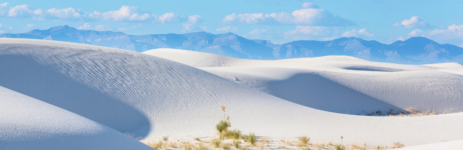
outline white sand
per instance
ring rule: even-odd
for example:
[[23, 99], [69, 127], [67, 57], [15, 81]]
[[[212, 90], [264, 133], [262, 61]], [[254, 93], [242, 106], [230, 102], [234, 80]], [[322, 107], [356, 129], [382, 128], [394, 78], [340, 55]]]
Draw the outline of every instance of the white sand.
[[[402, 142], [407, 146], [463, 139], [463, 130], [459, 130], [463, 123], [463, 113], [422, 117], [369, 117], [334, 113], [349, 110], [396, 107], [401, 108], [412, 104], [418, 107], [427, 107], [436, 104], [441, 110], [451, 106], [457, 110], [461, 110], [461, 77], [454, 73], [435, 71], [434, 67], [375, 63], [348, 57], [328, 57], [274, 61], [263, 61], [258, 63], [252, 61], [222, 62], [226, 64], [250, 64], [255, 66], [243, 66], [229, 67], [236, 69], [227, 70], [222, 67], [210, 68], [200, 68], [209, 72], [161, 58], [133, 52], [109, 48], [52, 41], [13, 39], [0, 39], [0, 86], [37, 99], [109, 127], [122, 133], [128, 133], [143, 137], [146, 142], [168, 135], [173, 138], [188, 137], [200, 137], [216, 135], [215, 126], [223, 116], [219, 106], [227, 106], [227, 115], [231, 117], [232, 129], [237, 128], [246, 133], [253, 132], [257, 135], [277, 138], [294, 137], [305, 135], [311, 137], [313, 142], [322, 141], [340, 143], [340, 136], [344, 137], [344, 143], [368, 143], [374, 145], [390, 145], [395, 142]], [[274, 87], [265, 85], [270, 81], [287, 81], [295, 74], [302, 74], [302, 79], [295, 79], [296, 84], [314, 76], [324, 80], [318, 85], [330, 89], [343, 90], [345, 99], [337, 100], [335, 95], [331, 100], [332, 112], [312, 108], [307, 104], [300, 105], [292, 102], [296, 100], [277, 98], [286, 96], [272, 93]], [[20, 132], [15, 128], [8, 128], [9, 132], [2, 133], [1, 143], [14, 139], [13, 133]], [[255, 86], [223, 78], [207, 72], [229, 75], [242, 81], [256, 81]], [[363, 65], [361, 69], [380, 69], [388, 71], [407, 70], [403, 72], [365, 71], [342, 69], [348, 67], [358, 67], [358, 63]], [[416, 96], [428, 97], [440, 94], [445, 97], [440, 97], [439, 102], [431, 98], [421, 100], [412, 98]], [[57, 112], [52, 115], [43, 114], [52, 118], [67, 117], [65, 112]], [[313, 103], [326, 106], [323, 97], [312, 99]], [[50, 134], [56, 136], [62, 135], [59, 128], [50, 128]], [[182, 51], [186, 54], [183, 58], [202, 58]], [[6, 101], [15, 101], [20, 105], [28, 104], [9, 97]], [[435, 81], [417, 85], [418, 81], [426, 81], [433, 77]], [[19, 123], [28, 124], [29, 119], [18, 119]], [[83, 130], [76, 130], [74, 135], [88, 133]], [[356, 96], [364, 99], [352, 100], [347, 96]], [[82, 128], [92, 128], [91, 124], [82, 124]], [[40, 112], [39, 108], [32, 107], [28, 110]], [[423, 87], [430, 94], [422, 96]], [[11, 117], [22, 118], [22, 116], [11, 113]], [[171, 58], [182, 57], [173, 52]], [[9, 124], [11, 120], [7, 120], [1, 124]], [[107, 140], [102, 137], [93, 141]], [[131, 141], [120, 141], [121, 145]], [[330, 90], [331, 94], [336, 95], [336, 91]], [[321, 64], [309, 69], [314, 64]], [[7, 117], [1, 113], [0, 118]], [[262, 67], [269, 62], [274, 63]], [[214, 66], [221, 66], [210, 62]]]
[[461, 150], [463, 147], [463, 140], [454, 140], [456, 141], [451, 141], [445, 142], [435, 143], [423, 145], [407, 147], [401, 148], [396, 150]]
[[453, 110], [459, 112], [463, 110], [463, 75], [463, 65], [455, 63], [436, 64], [419, 66], [371, 62], [347, 56], [332, 56], [312, 58], [302, 58], [271, 61], [239, 59], [198, 52], [170, 49], [156, 49], [145, 53], [190, 65], [228, 79], [235, 82], [272, 95], [287, 100], [309, 107], [333, 112], [355, 114], [380, 110], [386, 112], [391, 109], [398, 110], [414, 107], [421, 111], [426, 111], [430, 109], [440, 112]]
[[122, 150], [129, 149], [144, 149], [149, 150], [150, 148], [127, 136], [112, 129], [63, 109], [54, 106], [5, 88], [0, 86], [0, 149], [5, 150], [33, 149], [38, 150], [63, 149], [69, 150], [78, 149], [94, 150], [105, 149], [118, 149]]

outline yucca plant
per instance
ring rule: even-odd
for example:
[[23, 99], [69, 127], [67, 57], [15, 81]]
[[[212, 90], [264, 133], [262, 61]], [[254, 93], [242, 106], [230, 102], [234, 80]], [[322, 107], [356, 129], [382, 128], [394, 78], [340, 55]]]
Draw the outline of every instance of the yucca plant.
[[232, 126], [230, 125], [231, 124], [226, 121], [223, 120], [219, 122], [216, 126], [216, 128], [220, 135], [222, 135], [222, 133], [228, 129], [228, 127]]
[[310, 141], [310, 137], [309, 139], [307, 136], [303, 136], [298, 138], [300, 144], [304, 146], [307, 146], [309, 141]]

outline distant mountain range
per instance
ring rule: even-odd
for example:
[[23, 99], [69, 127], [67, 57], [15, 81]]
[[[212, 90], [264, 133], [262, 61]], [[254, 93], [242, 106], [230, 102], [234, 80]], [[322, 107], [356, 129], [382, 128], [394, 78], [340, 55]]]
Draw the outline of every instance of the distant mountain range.
[[448, 62], [456, 62], [463, 63], [463, 48], [454, 45], [446, 44], [440, 44], [424, 37], [414, 37], [404, 41], [397, 41], [391, 44], [383, 44], [376, 41], [368, 41], [358, 38], [341, 38], [330, 41], [323, 41], [303, 40], [280, 44], [274, 44], [267, 40], [253, 40], [242, 37], [232, 33], [218, 34], [213, 34], [205, 32], [199, 32], [183, 34], [160, 34], [138, 35], [130, 35], [120, 32], [105, 31], [83, 30], [79, 30], [66, 25], [51, 28], [47, 30], [33, 30], [26, 33], [12, 34], [8, 33], [4, 34], [0, 34], [0, 38], [19, 38], [38, 39], [62, 41], [96, 45], [123, 49], [141, 52], [148, 50], [159, 48], [172, 48], [190, 50], [211, 53], [239, 58], [254, 59], [275, 59], [324, 56], [329, 55], [343, 55], [352, 56], [372, 61], [402, 63], [405, 64], [418, 64]]

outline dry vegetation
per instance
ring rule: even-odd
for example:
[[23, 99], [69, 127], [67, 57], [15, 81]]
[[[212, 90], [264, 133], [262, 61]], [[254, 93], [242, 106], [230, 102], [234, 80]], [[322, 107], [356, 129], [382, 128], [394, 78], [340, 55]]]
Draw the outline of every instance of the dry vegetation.
[[[309, 137], [305, 136], [298, 137], [297, 139], [289, 139], [271, 140], [263, 137], [259, 137], [252, 133], [244, 134], [239, 130], [235, 129], [230, 131], [228, 127], [231, 127], [230, 118], [225, 116], [225, 108], [223, 105], [221, 109], [224, 113], [224, 119], [219, 122], [216, 126], [216, 130], [218, 131], [218, 137], [214, 138], [196, 138], [192, 140], [183, 141], [176, 139], [170, 141], [168, 136], [162, 137], [162, 140], [149, 142], [145, 142], [145, 144], [155, 149], [170, 150], [247, 150], [255, 150], [280, 149], [285, 150], [289, 149], [293, 150], [384, 150], [404, 147], [404, 144], [397, 142], [390, 147], [386, 146], [374, 146], [366, 144], [340, 144], [334, 143], [331, 141], [327, 143], [311, 143]], [[411, 116], [414, 115], [433, 114], [428, 112], [422, 113], [417, 112], [415, 108], [408, 108], [403, 113]], [[126, 133], [126, 135], [133, 137], [129, 134]], [[341, 135], [341, 143], [343, 138]]]

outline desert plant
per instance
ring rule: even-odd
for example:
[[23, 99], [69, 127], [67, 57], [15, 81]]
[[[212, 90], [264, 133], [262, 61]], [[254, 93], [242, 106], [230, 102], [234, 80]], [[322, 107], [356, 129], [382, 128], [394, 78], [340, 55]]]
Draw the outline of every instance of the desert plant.
[[362, 149], [362, 146], [361, 146], [357, 144], [351, 144], [351, 148], [354, 149]]
[[213, 139], [211, 142], [214, 147], [219, 148], [221, 144], [221, 141], [218, 139]]
[[256, 144], [257, 138], [254, 133], [250, 133], [247, 137], [246, 141], [252, 145], [255, 146]]
[[230, 138], [232, 138], [236, 140], [240, 138], [241, 136], [241, 131], [235, 129], [235, 130], [226, 131], [225, 136], [225, 137]]
[[230, 150], [230, 145], [226, 144], [223, 144], [222, 147], [224, 150]]
[[225, 106], [221, 106], [221, 109], [224, 113], [224, 121], [225, 119], [225, 111], [226, 107]]
[[241, 137], [239, 137], [245, 141], [243, 142], [247, 142], [247, 135], [243, 135], [245, 134], [241, 135]]
[[240, 143], [242, 142], [235, 140], [233, 142], [233, 146], [237, 149], [241, 148], [240, 147]]
[[263, 147], [268, 141], [266, 138], [261, 138], [259, 142]]
[[168, 145], [168, 147], [173, 148], [177, 148], [177, 143], [172, 141], [173, 142], [169, 142]]
[[345, 150], [346, 149], [345, 146], [341, 145], [335, 145], [335, 149], [338, 150]]
[[154, 142], [148, 142], [144, 144], [146, 144], [146, 145], [152, 148], [156, 149], [156, 143]]
[[206, 150], [206, 146], [205, 146], [204, 142], [201, 142], [199, 143], [198, 144], [195, 148], [194, 146], [194, 150]]
[[163, 141], [167, 142], [168, 140], [168, 136], [164, 136], [163, 139]]
[[222, 133], [227, 130], [227, 128], [231, 126], [227, 121], [222, 120], [222, 121], [219, 122], [216, 126], [216, 128], [219, 133], [221, 137], [222, 140]]
[[299, 142], [302, 146], [307, 146], [309, 141], [310, 141], [310, 137], [309, 139], [307, 136], [303, 136], [298, 138]]
[[154, 145], [154, 148], [157, 149], [161, 149], [164, 143], [161, 141], [160, 141]]
[[186, 142], [182, 144], [182, 146], [183, 150], [192, 150], [193, 147], [190, 143]]
[[403, 144], [399, 142], [396, 142], [394, 143], [392, 148], [400, 148], [404, 147], [404, 144]]

